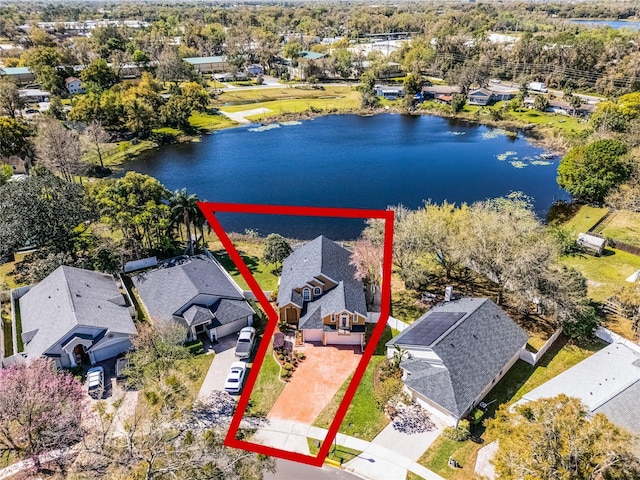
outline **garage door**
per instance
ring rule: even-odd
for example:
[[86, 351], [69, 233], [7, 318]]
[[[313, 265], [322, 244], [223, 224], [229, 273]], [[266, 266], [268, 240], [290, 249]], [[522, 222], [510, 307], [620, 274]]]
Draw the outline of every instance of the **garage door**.
[[307, 329], [309, 330], [304, 330], [304, 341], [311, 342], [322, 342], [322, 338], [323, 332], [321, 329]]
[[95, 350], [93, 351], [94, 355], [95, 361], [98, 362], [114, 357], [121, 353], [125, 352], [131, 349], [131, 344], [130, 339], [126, 338], [117, 342]]
[[335, 344], [361, 345], [362, 333], [352, 333], [348, 335], [339, 334], [335, 332], [327, 332], [325, 335], [326, 345]]
[[238, 332], [244, 327], [248, 326], [248, 321], [246, 317], [242, 320], [240, 320], [216, 327], [216, 332], [218, 339]]

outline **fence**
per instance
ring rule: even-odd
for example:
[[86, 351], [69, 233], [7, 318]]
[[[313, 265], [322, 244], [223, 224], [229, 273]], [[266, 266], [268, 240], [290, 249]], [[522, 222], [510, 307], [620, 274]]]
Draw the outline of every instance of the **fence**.
[[601, 238], [606, 239], [608, 244], [613, 248], [635, 255], [640, 256], [640, 247], [635, 246], [612, 238], [608, 238], [594, 231], [616, 211], [610, 209], [606, 214], [595, 223], [587, 232], [591, 235]]
[[400, 332], [404, 331], [405, 329], [409, 327], [409, 325], [393, 317], [389, 316], [388, 320], [387, 321], [387, 325], [391, 328]]
[[554, 332], [554, 333], [536, 353], [523, 349], [520, 352], [519, 358], [524, 361], [532, 365], [536, 365], [537, 363], [553, 344], [562, 333], [562, 329], [560, 328]]
[[620, 343], [626, 346], [639, 353], [640, 353], [640, 345], [621, 336], [603, 327], [598, 327], [595, 334], [599, 338], [608, 343]]

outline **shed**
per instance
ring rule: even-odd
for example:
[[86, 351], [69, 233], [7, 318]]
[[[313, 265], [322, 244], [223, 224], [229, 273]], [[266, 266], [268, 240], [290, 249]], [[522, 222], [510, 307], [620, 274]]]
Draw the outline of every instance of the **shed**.
[[593, 235], [586, 233], [579, 233], [577, 241], [578, 245], [582, 247], [586, 250], [593, 253], [598, 256], [602, 254], [606, 245], [606, 239]]

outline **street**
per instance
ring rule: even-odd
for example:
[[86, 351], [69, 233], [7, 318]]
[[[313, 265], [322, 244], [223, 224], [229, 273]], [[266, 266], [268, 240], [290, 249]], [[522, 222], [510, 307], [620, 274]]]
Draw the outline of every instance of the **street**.
[[360, 478], [335, 468], [324, 465], [320, 468], [285, 460], [277, 459], [277, 472], [274, 474], [265, 474], [265, 480], [296, 480], [300, 479], [309, 480], [355, 480]]

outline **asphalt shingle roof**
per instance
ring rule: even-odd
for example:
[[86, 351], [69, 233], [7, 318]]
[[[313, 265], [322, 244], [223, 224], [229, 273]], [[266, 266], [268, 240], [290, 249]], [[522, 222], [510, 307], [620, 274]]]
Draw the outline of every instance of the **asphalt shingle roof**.
[[425, 314], [399, 335], [385, 345], [415, 349], [421, 346], [404, 344], [403, 337], [410, 337], [410, 333], [420, 322], [429, 322], [429, 316], [437, 312], [464, 312], [464, 316], [443, 333], [425, 349], [431, 349], [442, 360], [442, 367], [420, 359], [411, 359], [403, 361], [401, 366], [411, 373], [404, 382], [411, 388], [440, 405], [453, 414], [459, 417], [466, 412], [476, 398], [528, 341], [528, 335], [503, 311], [489, 299], [473, 298], [463, 298], [438, 305]]
[[615, 424], [628, 430], [636, 436], [640, 435], [640, 380], [639, 380], [594, 410], [593, 413], [603, 413]]
[[151, 317], [160, 319], [171, 320], [176, 313], [188, 306], [191, 301], [198, 295], [207, 295], [231, 299], [244, 300], [243, 294], [218, 263], [203, 255], [191, 257], [185, 263], [144, 272], [132, 278], [133, 283]]
[[246, 300], [221, 299], [212, 306], [211, 309], [214, 313], [215, 319], [222, 325], [230, 323], [239, 319], [243, 319], [255, 313], [255, 312], [247, 302]]
[[[367, 313], [363, 287], [361, 282], [355, 279], [355, 268], [350, 262], [351, 253], [333, 241], [323, 236], [319, 237], [297, 248], [284, 260], [278, 295], [277, 303], [280, 307], [292, 303], [304, 309], [302, 313], [299, 326], [306, 328], [322, 328], [321, 322], [317, 327], [317, 315], [323, 316], [333, 312], [338, 312], [346, 310], [359, 313], [365, 317]], [[302, 287], [315, 278], [321, 276], [327, 277], [339, 284], [311, 302], [303, 302], [301, 295], [294, 290]]]
[[32, 358], [40, 356], [54, 345], [78, 325], [101, 328], [112, 333], [135, 335], [137, 332], [123, 296], [111, 275], [67, 266], [60, 266], [46, 278], [32, 288], [19, 299], [25, 353]]

